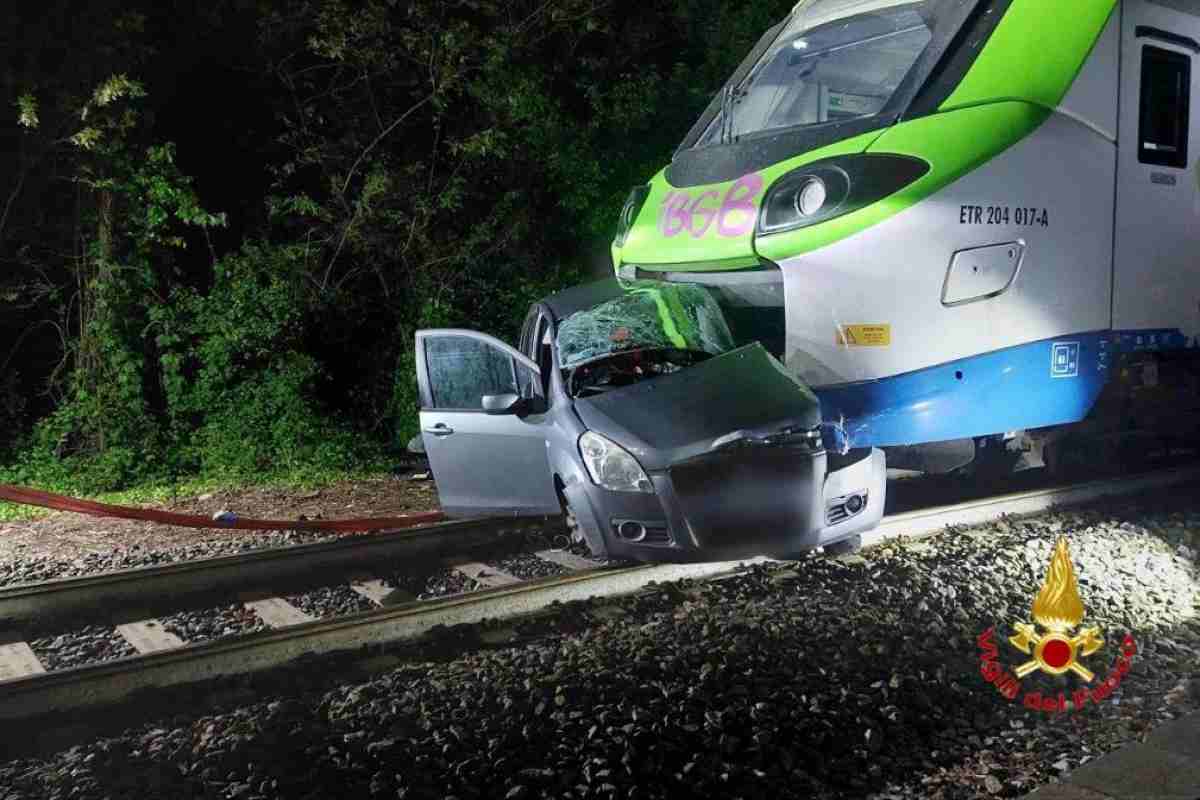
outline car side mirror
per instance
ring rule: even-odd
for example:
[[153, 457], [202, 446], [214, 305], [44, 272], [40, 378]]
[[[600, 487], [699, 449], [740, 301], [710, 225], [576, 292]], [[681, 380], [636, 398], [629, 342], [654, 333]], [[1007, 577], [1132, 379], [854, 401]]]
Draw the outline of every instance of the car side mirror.
[[521, 400], [520, 395], [510, 393], [495, 395], [486, 395], [482, 397], [482, 407], [485, 413], [492, 415], [514, 414], [518, 413]]

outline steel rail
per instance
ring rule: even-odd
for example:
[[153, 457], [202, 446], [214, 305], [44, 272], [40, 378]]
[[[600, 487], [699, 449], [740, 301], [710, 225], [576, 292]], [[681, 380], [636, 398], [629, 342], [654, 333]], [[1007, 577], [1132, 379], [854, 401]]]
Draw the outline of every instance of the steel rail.
[[540, 519], [485, 518], [444, 523], [316, 543], [260, 549], [237, 554], [10, 586], [0, 588], [0, 627], [19, 628], [35, 622], [59, 619], [121, 619], [123, 608], [143, 617], [188, 609], [190, 603], [224, 592], [318, 582], [322, 574], [377, 566], [384, 561], [410, 561], [417, 563], [468, 554], [501, 543], [507, 535], [545, 522]]
[[871, 546], [901, 535], [917, 537], [938, 533], [948, 527], [977, 525], [1009, 515], [1022, 515], [1091, 502], [1105, 497], [1127, 495], [1153, 489], [1160, 489], [1200, 481], [1200, 466], [1185, 466], [1135, 475], [1100, 479], [1062, 486], [1022, 491], [886, 516], [877, 527], [863, 535], [863, 546]]
[[[190, 645], [176, 649], [0, 682], [0, 721], [11, 722], [52, 713], [94, 708], [127, 700], [136, 692], [182, 686], [225, 676], [240, 675], [284, 666], [304, 655], [329, 654], [416, 638], [439, 626], [466, 624], [533, 613], [556, 603], [633, 593], [653, 583], [731, 575], [769, 559], [761, 558], [736, 562], [653, 565], [585, 570], [561, 576], [431, 600], [388, 607], [251, 634]], [[919, 538], [942, 532], [952, 525], [977, 524], [1009, 515], [1025, 514], [1153, 489], [1200, 482], [1200, 466], [1122, 478], [1102, 480], [1056, 488], [1027, 491], [891, 516], [863, 540], [869, 546], [900, 536]]]
[[732, 570], [745, 563], [642, 565], [614, 569], [602, 568], [432, 600], [414, 602], [281, 628], [184, 646], [179, 648], [0, 682], [0, 722], [117, 703], [136, 692], [183, 685], [283, 666], [302, 656], [326, 654], [419, 637], [438, 626], [477, 623], [487, 619], [515, 616], [543, 609], [553, 604], [636, 591], [653, 582], [707, 577]]

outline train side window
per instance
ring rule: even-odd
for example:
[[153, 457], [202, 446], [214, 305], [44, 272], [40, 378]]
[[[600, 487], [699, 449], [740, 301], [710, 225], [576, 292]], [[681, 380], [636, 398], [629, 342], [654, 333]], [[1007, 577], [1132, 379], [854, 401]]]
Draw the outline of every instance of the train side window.
[[1188, 137], [1189, 133], [1191, 58], [1185, 54], [1147, 45], [1143, 47], [1141, 76], [1138, 156], [1140, 163], [1180, 168], [1186, 168], [1188, 161]]

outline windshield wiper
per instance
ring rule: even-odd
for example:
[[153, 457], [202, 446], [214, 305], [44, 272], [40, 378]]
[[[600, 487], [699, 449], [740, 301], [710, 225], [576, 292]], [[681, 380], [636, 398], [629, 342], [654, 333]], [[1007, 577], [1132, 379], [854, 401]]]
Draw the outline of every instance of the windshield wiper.
[[721, 115], [722, 113], [722, 124], [720, 142], [723, 144], [730, 143], [732, 136], [732, 121], [731, 117], [733, 104], [732, 100], [733, 94], [733, 88], [732, 83], [726, 85], [722, 100]]
[[735, 140], [736, 132], [733, 115], [734, 105], [748, 90], [736, 88], [731, 85], [726, 86], [722, 100], [722, 126], [720, 142], [724, 144], [731, 143]]
[[[605, 381], [597, 382], [589, 380], [591, 376], [582, 376], [584, 380], [579, 380], [580, 376], [579, 371], [586, 365], [579, 365], [569, 370], [567, 375], [566, 384], [568, 394], [572, 397], [583, 397], [589, 390], [598, 393], [604, 392]], [[575, 384], [579, 381], [579, 385]]]
[[[658, 351], [658, 353], [663, 361], [678, 364], [685, 361], [684, 366], [690, 366], [713, 357], [714, 354], [708, 351], [698, 349], [664, 348]], [[677, 358], [681, 355], [687, 358]]]
[[[713, 357], [713, 353], [704, 350], [670, 347], [648, 347], [617, 351], [596, 358], [566, 369], [566, 381], [568, 393], [575, 398], [587, 391], [603, 392], [615, 387], [610, 375], [597, 382], [592, 380], [592, 376], [580, 376], [580, 370], [586, 367], [593, 367], [605, 361], [636, 353], [642, 354], [647, 363], [667, 363], [686, 368]], [[638, 381], [658, 377], [655, 373], [640, 374]]]

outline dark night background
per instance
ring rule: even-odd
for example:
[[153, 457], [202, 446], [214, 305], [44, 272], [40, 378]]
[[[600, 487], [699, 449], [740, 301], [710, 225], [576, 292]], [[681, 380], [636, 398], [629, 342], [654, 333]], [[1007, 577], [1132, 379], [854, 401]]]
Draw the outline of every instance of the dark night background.
[[166, 3], [48, 1], [8, 4], [0, 14], [4, 67], [0, 149], [0, 480], [96, 491], [197, 475], [239, 477], [378, 465], [416, 429], [411, 335], [419, 326], [462, 325], [512, 338], [527, 304], [543, 294], [605, 271], [616, 214], [628, 190], [659, 170], [717, 88], [765, 28], [788, 11], [785, 1], [555, 0], [548, 2], [388, 0], [275, 3], [229, 0]]

